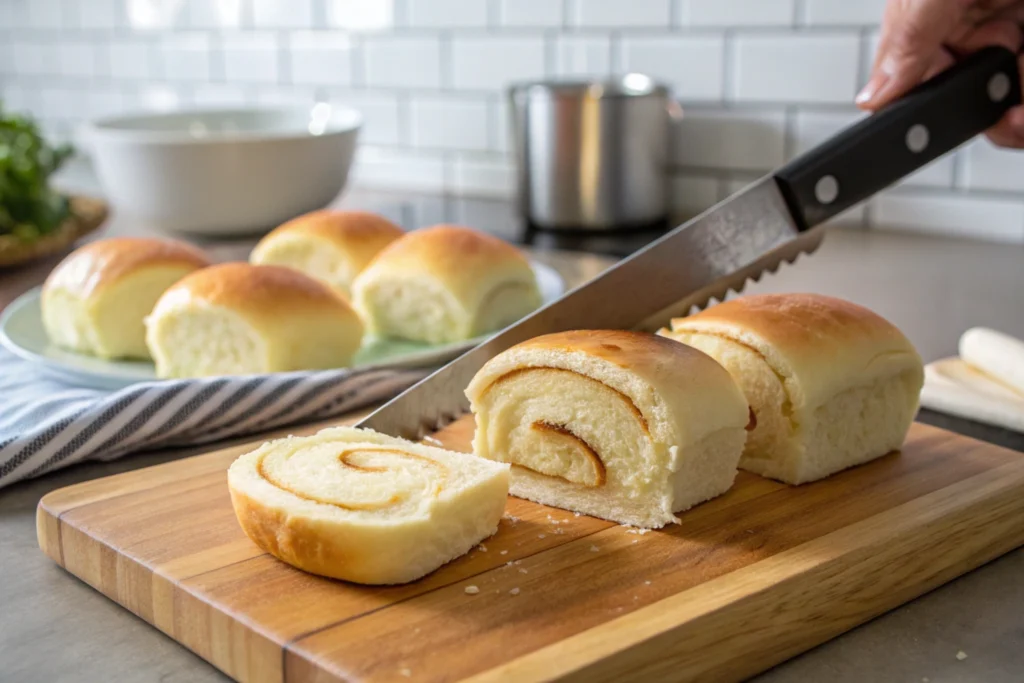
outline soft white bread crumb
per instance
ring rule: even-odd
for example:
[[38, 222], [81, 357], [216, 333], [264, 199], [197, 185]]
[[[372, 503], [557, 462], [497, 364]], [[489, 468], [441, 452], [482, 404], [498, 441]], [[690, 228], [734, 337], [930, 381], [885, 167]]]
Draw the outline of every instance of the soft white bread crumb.
[[698, 349], [717, 359], [738, 381], [756, 415], [756, 427], [748, 439], [740, 468], [792, 484], [809, 482], [889, 453], [901, 446], [918, 407], [923, 378], [921, 358], [903, 334], [889, 322], [865, 308], [838, 299], [808, 294], [742, 296], [690, 317], [672, 320], [672, 330], [663, 330], [661, 334]]
[[535, 275], [526, 258], [514, 247], [495, 237], [461, 226], [441, 225], [408, 233], [383, 249], [356, 279], [352, 286], [353, 303], [367, 322], [370, 332], [376, 335], [433, 343], [462, 341], [504, 327], [539, 307], [541, 299]]
[[401, 228], [382, 216], [368, 212], [320, 210], [302, 215], [283, 224], [269, 233], [256, 245], [250, 256], [250, 262], [257, 265], [276, 265], [290, 267], [335, 287], [347, 296], [353, 281], [379, 251], [404, 234]]
[[731, 487], [745, 439], [749, 413], [745, 399], [727, 372], [707, 355], [652, 335], [621, 331], [577, 331], [543, 336], [513, 347], [488, 362], [474, 378], [467, 391], [476, 420], [474, 451], [479, 455], [512, 464], [512, 494], [565, 509], [640, 527], [658, 527], [677, 520], [674, 514], [722, 493]]
[[57, 346], [104, 358], [150, 358], [145, 338], [144, 319], [152, 310], [160, 296], [173, 284], [191, 272], [209, 265], [209, 261], [198, 249], [179, 241], [142, 238], [115, 238], [90, 243], [74, 251], [53, 270], [43, 286], [41, 301], [43, 323], [50, 340]]
[[509, 482], [508, 467], [469, 455], [421, 445], [366, 430], [341, 427], [326, 429], [310, 437], [293, 437], [272, 441], [237, 459], [228, 470], [228, 482], [236, 515], [245, 533], [261, 548], [289, 564], [312, 573], [364, 584], [397, 584], [416, 580], [466, 552], [495, 532], [505, 506]]
[[162, 295], [146, 321], [146, 341], [155, 362], [158, 377], [186, 377], [251, 374], [299, 370], [347, 367], [362, 340], [363, 326], [357, 315], [341, 295], [322, 283], [291, 269], [275, 266], [257, 266], [241, 263], [228, 263], [200, 270], [181, 280]]

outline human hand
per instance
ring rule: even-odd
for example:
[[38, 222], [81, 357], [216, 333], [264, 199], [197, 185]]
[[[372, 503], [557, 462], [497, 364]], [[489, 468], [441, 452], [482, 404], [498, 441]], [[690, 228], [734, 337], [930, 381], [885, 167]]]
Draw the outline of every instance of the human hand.
[[[987, 46], [1000, 45], [1019, 53], [1024, 42], [1024, 0], [888, 0], [883, 18], [880, 41], [869, 81], [855, 100], [859, 108], [875, 111], [893, 101], [918, 84], [953, 65], [958, 58]], [[986, 134], [996, 145], [1024, 149], [1024, 105], [1012, 109]], [[1024, 56], [1018, 61], [1024, 74]]]

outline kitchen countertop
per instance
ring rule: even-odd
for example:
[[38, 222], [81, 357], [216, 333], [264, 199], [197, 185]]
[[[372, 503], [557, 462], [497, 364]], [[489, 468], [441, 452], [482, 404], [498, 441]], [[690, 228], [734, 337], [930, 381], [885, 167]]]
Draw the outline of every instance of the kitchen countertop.
[[[45, 493], [73, 483], [162, 462], [201, 451], [182, 449], [131, 456], [112, 463], [86, 463], [0, 491], [0, 681], [220, 681], [225, 677], [201, 659], [53, 564], [35, 545], [34, 506]], [[959, 335], [970, 326], [987, 325], [1024, 338], [1024, 313], [1019, 300], [1024, 287], [1024, 250], [1018, 247], [876, 232], [831, 230], [820, 250], [749, 287], [746, 292], [812, 291], [840, 296], [870, 307], [902, 327], [927, 361], [954, 353]], [[1024, 548], [999, 559], [758, 677], [766, 683], [812, 680], [942, 682], [958, 681], [1017, 682], [1024, 673]], [[366, 193], [355, 193], [341, 204], [378, 210], [409, 219], [409, 207], [441, 206], [448, 217], [502, 233], [512, 229], [511, 210], [504, 203]], [[610, 257], [536, 249], [535, 256], [560, 270], [571, 285], [591, 278], [615, 260]], [[57, 258], [0, 274], [0, 309], [24, 290], [40, 283]], [[203, 241], [217, 259], [243, 258], [252, 242], [247, 239]], [[137, 225], [116, 217], [105, 228], [104, 235], [146, 232]], [[452, 218], [450, 209], [453, 201], [462, 202]]]

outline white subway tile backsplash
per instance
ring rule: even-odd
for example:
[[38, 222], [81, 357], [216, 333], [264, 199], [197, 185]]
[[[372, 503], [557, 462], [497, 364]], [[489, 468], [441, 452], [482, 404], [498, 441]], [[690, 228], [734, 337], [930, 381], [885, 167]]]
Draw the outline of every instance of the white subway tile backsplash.
[[160, 49], [162, 57], [162, 74], [164, 78], [177, 81], [206, 81], [210, 79], [211, 69], [211, 56], [210, 37], [202, 33], [167, 34], [161, 41]]
[[140, 40], [114, 40], [105, 44], [106, 52], [106, 61], [109, 67], [111, 76], [116, 79], [128, 79], [139, 80], [152, 78], [156, 73], [156, 56], [154, 47], [151, 43]]
[[498, 155], [486, 158], [468, 157], [461, 155], [455, 159], [451, 189], [454, 193], [476, 196], [512, 199], [516, 190], [516, 177], [514, 165], [508, 160]]
[[304, 32], [291, 34], [288, 46], [290, 70], [290, 78], [293, 83], [308, 85], [349, 85], [352, 81], [352, 44], [348, 35], [325, 31], [323, 32]]
[[670, 182], [670, 196], [672, 209], [687, 216], [695, 216], [719, 201], [719, 180], [714, 177], [687, 175], [672, 175]]
[[684, 110], [684, 116], [676, 132], [674, 143], [674, 162], [676, 166], [744, 170], [769, 170], [779, 166], [785, 161], [785, 117], [783, 112], [765, 112], [690, 110]]
[[281, 0], [252, 0], [253, 24], [258, 28], [311, 28], [313, 24], [313, 0], [289, 0], [285, 2]]
[[318, 101], [315, 90], [311, 87], [293, 86], [278, 86], [274, 87], [260, 87], [255, 91], [254, 104], [261, 106], [310, 106]]
[[541, 37], [518, 37], [491, 36], [475, 38], [465, 38], [455, 37], [452, 41], [453, 83], [455, 88], [499, 90], [506, 88], [511, 82], [543, 78], [545, 74], [544, 43]]
[[886, 0], [804, 0], [804, 8], [803, 19], [804, 23], [814, 25], [851, 25], [870, 26], [877, 25], [882, 18]]
[[245, 90], [239, 86], [216, 83], [217, 84], [202, 84], [196, 87], [192, 94], [192, 102], [199, 107], [224, 107], [245, 106], [250, 103]]
[[79, 6], [78, 17], [78, 25], [85, 29], [111, 29], [122, 26], [124, 22], [123, 5], [119, 0], [89, 0], [88, 4], [83, 3]]
[[[184, 0], [186, 21], [189, 28], [203, 29], [207, 28], [218, 29], [232, 29], [241, 27], [243, 15], [243, 0]], [[150, 4], [162, 5], [173, 14], [176, 5], [181, 5], [181, 0], [167, 0], [155, 2], [149, 0]], [[289, 0], [289, 4], [294, 0]]]
[[883, 193], [873, 201], [872, 225], [879, 229], [893, 229], [955, 236], [981, 238], [993, 241], [1017, 244], [1024, 244], [1024, 202], [1020, 199], [998, 199], [987, 197], [974, 197], [963, 195], [943, 195], [935, 193], [899, 189]]
[[19, 73], [30, 76], [51, 75], [58, 75], [60, 70], [58, 54], [53, 44], [33, 41], [13, 41], [14, 65]]
[[365, 76], [366, 84], [371, 87], [392, 87], [437, 88], [441, 86], [441, 50], [440, 41], [433, 37], [404, 37], [394, 36], [384, 37], [370, 36], [364, 43]]
[[406, 0], [408, 8], [408, 22], [410, 26], [436, 28], [452, 28], [481, 27], [487, 24], [487, 3], [480, 0]]
[[279, 56], [277, 36], [271, 33], [239, 33], [223, 35], [221, 45], [223, 53], [224, 75], [227, 82], [248, 83], [276, 83], [279, 79]]
[[140, 107], [147, 111], [162, 112], [172, 111], [185, 106], [189, 102], [183, 95], [179, 87], [174, 85], [157, 83], [144, 85], [138, 93], [138, 100]]
[[563, 24], [563, 0], [500, 0], [498, 16], [500, 24], [504, 26], [559, 27]]
[[489, 140], [489, 110], [486, 100], [482, 98], [466, 98], [460, 97], [418, 96], [413, 99], [411, 106], [412, 144], [418, 147], [451, 149], [456, 150], [484, 150], [488, 148]]
[[556, 54], [555, 72], [557, 76], [597, 78], [609, 75], [611, 70], [610, 38], [603, 36], [562, 36], [556, 42]]
[[724, 81], [724, 39], [723, 35], [701, 36], [673, 36], [645, 37], [634, 36], [622, 40], [620, 63], [623, 70], [644, 73], [672, 85], [674, 96], [686, 100], [719, 100], [723, 97]]
[[[509, 216], [496, 222], [511, 230], [518, 220], [512, 203], [515, 180], [505, 89], [511, 82], [555, 77], [599, 78], [615, 72], [642, 71], [670, 85], [686, 111], [672, 143], [672, 200], [675, 210], [694, 215], [745, 183], [816, 145], [862, 117], [851, 102], [872, 64], [883, 0], [288, 0], [0, 0], [0, 95], [8, 108], [32, 112], [57, 139], [71, 138], [85, 120], [137, 109], [167, 111], [184, 107], [306, 105], [321, 100], [358, 109], [365, 116], [353, 179], [363, 185], [427, 192], [449, 192], [488, 199], [427, 199], [429, 217], [398, 205], [404, 221], [483, 220], [481, 212], [506, 206]], [[832, 223], [935, 232], [1024, 244], [1024, 154], [1002, 150], [981, 139], [934, 162], [875, 199], [846, 211]]]
[[787, 26], [793, 23], [795, 11], [795, 0], [677, 0], [679, 5], [678, 15], [681, 24], [685, 26], [727, 26], [731, 27], [756, 26]]
[[91, 89], [85, 93], [84, 99], [89, 118], [93, 119], [118, 115], [130, 108], [129, 99], [125, 92], [117, 89], [110, 88], [108, 89]]
[[867, 114], [852, 110], [843, 112], [801, 111], [796, 114], [794, 129], [794, 156], [802, 154], [840, 132], [865, 116]]
[[732, 95], [737, 100], [744, 101], [822, 103], [851, 103], [856, 93], [859, 65], [859, 35], [852, 33], [800, 34], [782, 33], [769, 35], [748, 33], [736, 34], [734, 44], [735, 79]]
[[964, 170], [963, 185], [970, 190], [991, 190], [1024, 193], [1024, 153], [1018, 150], [998, 148], [985, 138], [981, 138], [967, 145], [962, 152], [964, 159]]
[[30, 0], [22, 2], [24, 25], [32, 28], [45, 29], [56, 29], [64, 25], [67, 13], [61, 0]]
[[570, 20], [573, 25], [584, 27], [622, 28], [627, 27], [665, 27], [669, 26], [671, 0], [570, 0]]
[[381, 31], [393, 28], [396, 24], [396, 0], [326, 0], [327, 8], [327, 18], [329, 25], [346, 30], [361, 31]]
[[365, 145], [358, 148], [352, 173], [355, 183], [383, 188], [432, 192], [443, 192], [445, 188], [445, 171], [443, 157], [437, 153], [394, 150]]
[[396, 146], [401, 142], [399, 107], [399, 100], [395, 94], [387, 92], [371, 93], [364, 91], [350, 91], [345, 93], [337, 92], [332, 94], [329, 101], [333, 104], [348, 106], [355, 108], [363, 115], [364, 123], [359, 136], [360, 144]]
[[90, 77], [102, 75], [97, 54], [96, 44], [80, 41], [62, 43], [56, 46], [60, 75], [65, 76]]

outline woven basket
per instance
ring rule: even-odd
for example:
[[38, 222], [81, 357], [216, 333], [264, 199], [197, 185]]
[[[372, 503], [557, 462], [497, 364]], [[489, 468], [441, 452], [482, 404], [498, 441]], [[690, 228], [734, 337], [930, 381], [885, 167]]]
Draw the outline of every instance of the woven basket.
[[102, 225], [109, 212], [107, 203], [99, 199], [84, 197], [70, 197], [71, 214], [56, 230], [32, 242], [24, 242], [18, 238], [10, 235], [0, 235], [0, 267], [4, 267], [21, 264], [61, 252], [82, 237], [94, 231]]

